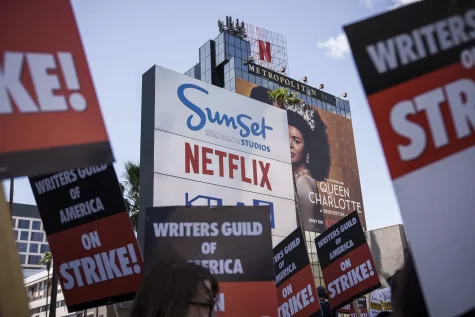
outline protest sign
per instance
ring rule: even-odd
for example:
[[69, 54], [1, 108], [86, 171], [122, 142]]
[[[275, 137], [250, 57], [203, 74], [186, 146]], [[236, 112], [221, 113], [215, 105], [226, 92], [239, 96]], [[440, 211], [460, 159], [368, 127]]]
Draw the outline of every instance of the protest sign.
[[323, 278], [327, 287], [330, 305], [333, 309], [337, 309], [349, 303], [353, 300], [381, 286], [367, 242], [358, 215], [357, 210], [335, 224], [315, 239], [318, 257], [321, 265]]
[[[423, 1], [356, 23], [345, 28], [354, 57], [380, 137], [392, 179], [421, 286], [430, 314], [434, 316], [454, 316], [469, 312], [475, 313], [475, 277], [471, 261], [453, 259], [475, 259], [475, 233], [472, 225], [475, 221], [473, 206], [475, 202], [472, 187], [475, 171], [472, 167], [475, 160], [475, 5], [473, 1], [454, 0], [450, 1]], [[457, 294], [448, 306], [441, 298], [441, 284], [446, 294]]]
[[388, 288], [384, 288], [376, 290], [370, 294], [370, 317], [375, 317], [382, 311], [392, 311], [391, 294], [391, 290], [388, 286]]
[[301, 228], [298, 228], [288, 236], [274, 248], [274, 268], [276, 276], [276, 282], [278, 298], [278, 317], [285, 317], [296, 316], [299, 317], [306, 317], [315, 315], [320, 308], [318, 297], [308, 256], [305, 244], [305, 240], [302, 233]]
[[83, 168], [72, 169], [54, 174], [30, 178], [31, 185], [38, 207], [54, 260], [54, 269], [59, 270], [59, 277], [68, 311], [76, 311], [107, 304], [132, 299], [143, 277], [143, 262], [113, 166], [105, 164]]
[[146, 271], [150, 270], [157, 261], [184, 261], [193, 262], [209, 269], [212, 274], [219, 280], [220, 292], [217, 303], [217, 310], [218, 316], [252, 316], [259, 317], [264, 316], [277, 317], [277, 301], [273, 263], [271, 232], [269, 217], [269, 206], [256, 207], [246, 206], [212, 208], [201, 206], [193, 207], [163, 207], [147, 208], [145, 234], [145, 257]]
[[79, 33], [70, 1], [57, 0], [45, 1], [19, 0], [2, 0], [0, 6], [0, 179], [14, 176], [39, 175], [75, 167], [112, 162], [113, 158], [111, 149]]
[[[360, 311], [360, 316], [363, 317], [368, 317], [368, 308], [366, 298], [365, 296], [361, 297], [356, 300]], [[356, 317], [357, 316], [354, 308], [352, 304], [347, 304], [337, 311], [340, 313], [343, 313], [348, 314], [352, 317]]]
[[14, 238], [11, 219], [11, 215], [6, 203], [4, 195], [3, 187], [0, 183], [0, 250], [2, 250], [2, 259], [0, 262], [0, 295], [0, 316], [10, 316], [25, 317], [30, 316], [27, 299], [23, 282], [19, 257]]

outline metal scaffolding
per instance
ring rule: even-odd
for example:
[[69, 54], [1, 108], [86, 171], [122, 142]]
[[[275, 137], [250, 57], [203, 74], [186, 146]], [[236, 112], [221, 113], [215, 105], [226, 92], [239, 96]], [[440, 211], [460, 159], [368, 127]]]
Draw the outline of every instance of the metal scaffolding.
[[[247, 39], [250, 43], [251, 55], [254, 59], [254, 63], [266, 68], [279, 72], [285, 66], [285, 70], [282, 74], [288, 75], [289, 68], [288, 63], [286, 39], [285, 35], [274, 32], [255, 26], [245, 23], [245, 27], [247, 35]], [[260, 60], [259, 44], [259, 40], [270, 43], [271, 45], [271, 62], [264, 60]]]

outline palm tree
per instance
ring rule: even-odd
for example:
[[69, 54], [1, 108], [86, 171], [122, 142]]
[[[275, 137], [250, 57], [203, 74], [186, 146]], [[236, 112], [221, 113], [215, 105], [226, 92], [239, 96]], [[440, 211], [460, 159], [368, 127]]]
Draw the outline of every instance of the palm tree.
[[124, 180], [120, 185], [124, 198], [126, 204], [128, 209], [130, 218], [135, 231], [138, 232], [138, 220], [140, 197], [139, 198], [140, 190], [140, 164], [128, 160], [125, 164], [125, 171], [122, 176], [123, 176]]
[[270, 99], [274, 101], [277, 106], [281, 109], [285, 109], [286, 104], [287, 105], [291, 105], [296, 104], [303, 102], [303, 100], [298, 98], [297, 97], [297, 93], [292, 93], [286, 88], [281, 88], [283, 87], [268, 92], [269, 96]]
[[[52, 275], [51, 288], [51, 297], [49, 311], [49, 317], [56, 317], [56, 308], [57, 294], [58, 276], [56, 270], [53, 269]], [[46, 306], [48, 306], [48, 293], [50, 285], [49, 280], [49, 273], [51, 266], [53, 260], [51, 252], [46, 252], [37, 264], [42, 265], [46, 265], [47, 273], [47, 293]], [[48, 317], [48, 312], [46, 312], [46, 317]]]

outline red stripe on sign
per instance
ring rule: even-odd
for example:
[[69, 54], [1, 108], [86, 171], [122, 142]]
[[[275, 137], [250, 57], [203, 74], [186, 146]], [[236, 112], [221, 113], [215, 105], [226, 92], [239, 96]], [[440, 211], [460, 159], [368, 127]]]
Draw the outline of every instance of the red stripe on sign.
[[368, 98], [378, 130], [390, 172], [393, 179], [397, 178], [475, 145], [475, 80], [475, 68], [469, 69], [464, 69], [461, 64], [455, 64], [369, 96]]
[[277, 290], [278, 302], [279, 307], [278, 310], [278, 315], [284, 317], [284, 316], [307, 317], [316, 311], [320, 310], [320, 306], [313, 276], [310, 265], [308, 265], [279, 286]]
[[277, 317], [277, 300], [275, 282], [273, 281], [268, 281], [264, 282], [223, 282], [219, 283], [220, 291], [217, 302], [217, 311], [219, 317], [230, 317], [253, 316], [259, 317], [264, 316], [273, 317]]
[[331, 307], [338, 307], [342, 304], [379, 284], [380, 284], [379, 278], [375, 267], [372, 258], [368, 245], [366, 244], [359, 247], [336, 261], [325, 268], [322, 272], [325, 283], [327, 286], [327, 290]]
[[49, 242], [54, 259], [54, 269], [58, 270], [59, 278], [67, 306], [77, 305], [101, 299], [108, 298], [137, 291], [143, 278], [143, 262], [136, 238], [133, 232], [129, 217], [127, 212], [122, 212], [117, 214], [54, 234], [48, 237]]

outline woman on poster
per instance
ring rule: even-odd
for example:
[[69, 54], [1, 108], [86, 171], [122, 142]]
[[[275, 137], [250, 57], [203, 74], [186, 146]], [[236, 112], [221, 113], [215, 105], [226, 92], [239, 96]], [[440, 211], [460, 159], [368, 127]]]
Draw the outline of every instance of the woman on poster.
[[303, 226], [305, 230], [322, 233], [326, 228], [325, 219], [320, 202], [320, 196], [318, 190], [317, 181], [323, 181], [328, 177], [330, 165], [330, 151], [326, 128], [318, 113], [312, 106], [303, 103], [294, 105], [287, 105], [288, 126], [291, 158], [298, 201], [303, 222]]

